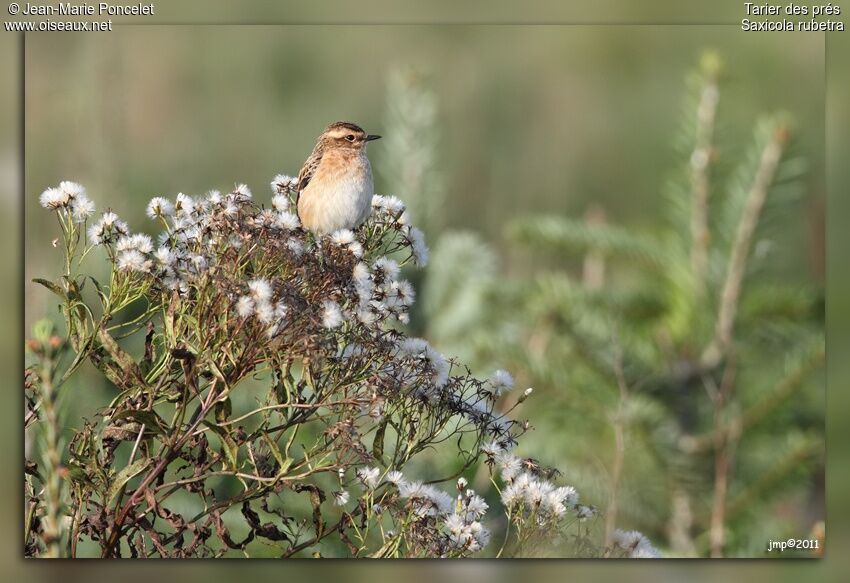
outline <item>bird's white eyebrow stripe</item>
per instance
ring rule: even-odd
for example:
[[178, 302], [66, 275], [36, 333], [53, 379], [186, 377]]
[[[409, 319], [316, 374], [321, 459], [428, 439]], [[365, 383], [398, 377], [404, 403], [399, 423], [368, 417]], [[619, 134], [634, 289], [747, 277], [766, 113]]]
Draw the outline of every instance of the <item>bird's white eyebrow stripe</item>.
[[349, 128], [341, 127], [339, 128], [335, 128], [329, 131], [327, 135], [332, 138], [340, 138], [350, 134], [358, 134], [355, 130]]

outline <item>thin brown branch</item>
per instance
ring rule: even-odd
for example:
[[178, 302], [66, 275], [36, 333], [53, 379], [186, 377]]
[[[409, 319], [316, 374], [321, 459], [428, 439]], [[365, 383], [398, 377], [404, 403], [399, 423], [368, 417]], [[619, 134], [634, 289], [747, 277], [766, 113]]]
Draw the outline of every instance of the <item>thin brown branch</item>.
[[720, 298], [720, 303], [713, 342], [703, 355], [703, 361], [707, 366], [715, 365], [727, 352], [732, 341], [734, 327], [740, 295], [755, 232], [767, 197], [788, 139], [788, 131], [783, 125], [776, 129], [762, 152], [753, 184], [749, 191], [731, 250], [725, 281]]
[[715, 457], [714, 487], [709, 534], [711, 558], [722, 558], [725, 542], [726, 502], [731, 475], [734, 452], [739, 434], [727, 430], [723, 420], [727, 405], [735, 385], [736, 370], [733, 363], [729, 363], [725, 368], [718, 396], [714, 403], [714, 435]]
[[214, 402], [211, 391], [210, 397], [193, 423], [175, 443], [165, 451], [154, 469], [147, 474], [116, 517], [115, 522], [105, 543], [102, 554], [103, 558], [110, 557], [113, 549], [120, 539], [125, 521], [135, 506], [142, 501], [144, 492], [152, 482], [162, 474], [191, 436], [193, 432], [205, 417]]

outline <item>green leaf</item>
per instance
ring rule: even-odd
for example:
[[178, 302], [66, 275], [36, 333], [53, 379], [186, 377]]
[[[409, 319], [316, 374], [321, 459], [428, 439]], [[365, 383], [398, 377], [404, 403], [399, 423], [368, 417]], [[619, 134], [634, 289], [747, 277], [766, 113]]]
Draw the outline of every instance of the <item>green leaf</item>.
[[293, 486], [293, 491], [300, 493], [306, 491], [310, 493], [311, 504], [313, 508], [313, 522], [315, 529], [316, 537], [321, 537], [324, 530], [324, 522], [322, 518], [321, 505], [325, 498], [324, 493], [317, 486], [310, 484], [297, 484]]
[[278, 475], [282, 475], [287, 471], [294, 461], [292, 458], [284, 457], [275, 441], [263, 432], [262, 437], [269, 447], [273, 456], [279, 464]]
[[149, 462], [147, 459], [141, 459], [122, 469], [116, 476], [107, 493], [105, 505], [110, 505], [114, 499], [121, 491], [128, 481], [145, 469]]
[[41, 278], [35, 278], [31, 280], [43, 286], [64, 300], [68, 299], [67, 295], [57, 283]]
[[88, 279], [90, 279], [95, 287], [97, 293], [101, 301], [102, 305], [106, 306], [108, 302], [108, 296], [104, 291], [101, 285], [94, 277], [88, 276]]
[[[78, 284], [77, 281], [66, 276], [62, 276], [62, 280], [64, 281], [66, 286], [68, 290], [67, 295], [69, 299], [76, 300], [82, 300], [81, 292], [83, 287], [83, 285]], [[84, 285], [85, 279], [82, 280]]]
[[116, 384], [120, 387], [125, 387], [127, 384], [146, 387], [146, 383], [139, 367], [132, 357], [120, 347], [116, 340], [108, 333], [103, 326], [98, 332], [98, 338], [104, 348], [111, 357], [114, 362], [121, 370], [122, 376]]
[[383, 418], [376, 432], [373, 444], [372, 453], [376, 460], [383, 464], [384, 442], [385, 433], [387, 425], [387, 419]]
[[265, 433], [261, 433], [261, 438], [265, 441], [269, 448], [271, 453], [279, 465], [283, 467], [284, 459], [276, 442]]
[[84, 466], [73, 462], [69, 462], [64, 465], [68, 471], [68, 475], [71, 481], [83, 484], [91, 484]]
[[283, 463], [278, 471], [278, 475], [283, 475], [290, 468], [294, 461], [294, 459], [288, 457], [283, 460]]
[[233, 471], [238, 471], [238, 446], [232, 438], [226, 435], [222, 437], [222, 450]]
[[239, 447], [227, 431], [222, 427], [212, 422], [206, 420], [202, 422], [220, 437], [222, 453], [227, 461], [229, 466], [232, 471], [238, 471], [238, 451]]
[[165, 421], [154, 411], [144, 410], [123, 410], [111, 415], [115, 419], [131, 419], [137, 422], [145, 425], [146, 431], [162, 435], [166, 433], [167, 425]]
[[164, 316], [163, 319], [168, 341], [173, 344], [175, 341], [175, 322], [176, 302], [169, 302], [168, 307]]
[[230, 398], [227, 397], [215, 403], [214, 410], [215, 418], [218, 423], [224, 422], [231, 416], [232, 410], [232, 403]]

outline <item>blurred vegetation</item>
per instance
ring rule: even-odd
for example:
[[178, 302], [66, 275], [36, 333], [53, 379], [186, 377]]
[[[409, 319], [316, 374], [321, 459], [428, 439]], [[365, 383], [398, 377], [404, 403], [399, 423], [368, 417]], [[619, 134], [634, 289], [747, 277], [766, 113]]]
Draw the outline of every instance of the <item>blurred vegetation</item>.
[[[567, 470], [566, 479], [602, 509], [617, 499], [618, 526], [641, 529], [671, 555], [710, 555], [717, 427], [730, 465], [723, 550], [727, 556], [762, 556], [767, 539], [806, 535], [823, 515], [822, 282], [823, 278], [823, 43], [802, 37], [789, 46], [780, 35], [752, 39], [723, 27], [636, 28], [552, 27], [304, 27], [126, 30], [99, 39], [42, 35], [27, 43], [27, 280], [56, 270], [47, 216], [35, 209], [40, 190], [64, 177], [86, 183], [93, 192], [113, 193], [110, 204], [137, 229], [145, 227], [142, 202], [157, 194], [198, 193], [212, 185], [263, 184], [276, 172], [296, 172], [321, 128], [332, 120], [350, 118], [387, 139], [371, 151], [378, 192], [400, 195], [428, 235], [433, 267], [416, 282], [420, 297], [411, 326], [443, 351], [467, 360], [486, 373], [498, 366], [515, 371], [519, 387], [534, 386], [534, 396], [520, 406], [534, 427], [521, 452]], [[733, 360], [724, 351], [713, 366], [702, 367], [712, 341], [731, 248], [762, 152], [786, 118], [770, 117], [749, 131], [762, 111], [792, 111], [791, 135], [755, 234], [734, 327]], [[708, 80], [722, 87], [710, 158], [708, 227], [711, 237], [701, 285], [692, 277], [692, 159], [698, 139], [697, 110]], [[84, 371], [66, 420], [83, 417], [115, 390]], [[689, 99], [682, 100], [682, 78], [706, 45], [719, 46], [730, 63], [724, 72], [703, 68], [691, 77]], [[47, 294], [29, 286], [26, 313], [28, 327], [51, 307]], [[735, 388], [719, 409], [710, 395], [732, 362]], [[618, 432], [625, 444], [614, 497], [611, 490]], [[454, 471], [456, 460], [433, 459], [433, 467]]]
[[[528, 216], [509, 222], [508, 241], [535, 256], [553, 256], [553, 266], [525, 278], [498, 278], [493, 251], [470, 234], [449, 234], [439, 239], [433, 255], [440, 271], [429, 276], [425, 290], [429, 334], [439, 344], [478, 354], [480, 362], [507, 362], [530, 385], [545, 388], [545, 396], [531, 400], [525, 413], [540, 430], [526, 447], [529, 454], [559, 460], [571, 481], [595, 492], [606, 512], [606, 532], [625, 522], [665, 541], [673, 556], [757, 556], [765, 553], [764, 541], [801, 532], [822, 532], [824, 439], [823, 367], [825, 358], [822, 287], [779, 279], [766, 270], [775, 241], [782, 239], [781, 222], [799, 206], [807, 163], [793, 139], [794, 126], [785, 113], [760, 119], [750, 146], [739, 154], [727, 144], [744, 141], [736, 127], [715, 134], [722, 73], [719, 57], [709, 52], [689, 81], [691, 92], [676, 146], [683, 163], [668, 183], [664, 217], [667, 228], [657, 235], [608, 223], [602, 206], [592, 205], [584, 217]], [[552, 439], [553, 428], [565, 438]]]

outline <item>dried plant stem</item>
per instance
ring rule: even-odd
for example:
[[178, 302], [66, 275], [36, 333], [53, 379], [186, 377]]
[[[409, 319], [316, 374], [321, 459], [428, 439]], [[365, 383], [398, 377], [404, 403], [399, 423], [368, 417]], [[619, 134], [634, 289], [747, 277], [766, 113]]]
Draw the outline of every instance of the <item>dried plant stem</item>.
[[787, 140], [787, 131], [778, 127], [762, 152], [753, 184], [748, 194], [732, 247], [724, 285], [722, 290], [714, 340], [703, 356], [703, 363], [709, 367], [715, 365], [726, 352], [731, 344], [739, 299], [748, 259], [756, 229]]
[[128, 461], [128, 465], [132, 464], [135, 459], [136, 454], [138, 450], [139, 445], [142, 439], [146, 426], [145, 424], [142, 424], [137, 437], [135, 441]]
[[197, 417], [180, 438], [175, 440], [174, 445], [166, 450], [162, 455], [160, 460], [156, 466], [142, 481], [118, 514], [112, 529], [103, 549], [102, 558], [110, 557], [113, 549], [120, 539], [123, 529], [123, 525], [129, 514], [142, 499], [145, 491], [148, 487], [161, 473], [165, 471], [180, 449], [191, 437], [194, 431], [209, 411], [216, 400], [213, 396], [214, 384], [209, 396]]

